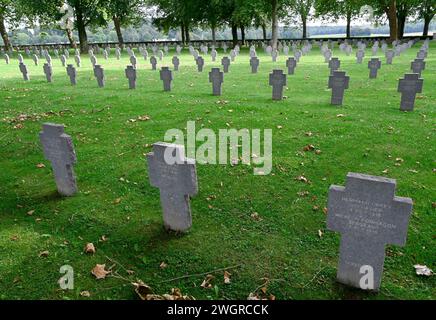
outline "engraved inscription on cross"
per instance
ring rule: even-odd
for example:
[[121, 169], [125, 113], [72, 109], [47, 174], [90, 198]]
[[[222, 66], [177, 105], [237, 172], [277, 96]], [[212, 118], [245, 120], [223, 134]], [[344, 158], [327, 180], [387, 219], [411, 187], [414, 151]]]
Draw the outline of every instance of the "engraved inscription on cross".
[[[395, 196], [396, 184], [395, 180], [382, 177], [378, 177], [355, 173], [349, 173], [347, 176], [346, 187], [332, 185], [329, 191], [328, 206], [327, 229], [341, 233], [339, 264], [337, 274], [338, 281], [344, 284], [363, 289], [369, 289], [378, 290], [380, 286], [385, 256], [385, 246], [390, 244], [404, 246], [406, 241], [408, 225], [413, 206], [412, 199]], [[362, 266], [370, 266], [373, 271], [373, 288], [362, 287], [361, 282], [363, 276], [362, 271]]]
[[402, 93], [400, 108], [401, 111], [413, 111], [415, 103], [416, 95], [417, 93], [421, 93], [423, 88], [423, 79], [420, 79], [418, 74], [414, 73], [415, 74], [405, 74], [404, 79], [399, 80], [398, 92]]
[[165, 228], [171, 230], [181, 232], [187, 231], [192, 225], [192, 218], [190, 206], [190, 196], [195, 196], [198, 192], [198, 187], [195, 160], [193, 159], [185, 158], [185, 151], [184, 146], [159, 142], [153, 145], [153, 151], [147, 155], [147, 159], [149, 171], [149, 177], [151, 185], [160, 189], [160, 198], [163, 211], [163, 217]]
[[64, 126], [50, 123], [43, 123], [43, 132], [40, 132], [40, 139], [43, 149], [45, 158], [51, 162], [57, 186], [58, 192], [62, 195], [67, 196], [71, 196], [77, 192], [76, 180], [73, 168], [73, 166], [77, 161], [76, 155], [71, 137], [64, 132]]
[[284, 88], [287, 84], [287, 79], [286, 74], [284, 74], [282, 70], [272, 70], [274, 71], [270, 74], [269, 81], [269, 85], [273, 87], [273, 92], [272, 99], [275, 100], [282, 100], [283, 98], [283, 90]]
[[213, 95], [218, 96], [220, 96], [222, 93], [222, 84], [224, 80], [224, 73], [219, 70], [221, 69], [217, 68], [212, 68], [211, 72], [209, 74], [209, 82], [211, 82], [213, 87]]

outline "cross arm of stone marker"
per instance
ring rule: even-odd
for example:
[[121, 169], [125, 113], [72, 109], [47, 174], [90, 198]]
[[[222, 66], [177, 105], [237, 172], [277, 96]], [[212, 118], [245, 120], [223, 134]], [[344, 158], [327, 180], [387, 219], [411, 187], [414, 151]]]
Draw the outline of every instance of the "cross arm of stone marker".
[[[160, 142], [153, 144], [153, 152], [147, 155], [147, 159], [149, 167], [149, 179], [152, 186], [170, 193], [181, 193], [186, 195], [193, 196], [198, 193], [198, 187], [196, 175], [195, 159], [185, 158], [184, 146]], [[167, 164], [165, 158], [165, 150], [172, 154], [177, 159], [175, 164]], [[163, 171], [171, 166], [175, 169], [169, 174], [164, 174]]]
[[[381, 177], [377, 177], [355, 173], [348, 173], [347, 178], [346, 187], [331, 185], [329, 192], [328, 209], [327, 226], [329, 230], [340, 232], [342, 234], [351, 232], [353, 236], [365, 241], [365, 239], [374, 240], [371, 236], [360, 229], [350, 229], [351, 222], [355, 220], [362, 221], [370, 219], [377, 220], [382, 220], [382, 223], [376, 223], [374, 226], [380, 230], [376, 237], [380, 237], [379, 241], [385, 244], [405, 245], [409, 220], [413, 205], [412, 199], [395, 196], [396, 180]], [[382, 218], [372, 218], [372, 214], [380, 214]], [[376, 212], [369, 210], [377, 208]]]

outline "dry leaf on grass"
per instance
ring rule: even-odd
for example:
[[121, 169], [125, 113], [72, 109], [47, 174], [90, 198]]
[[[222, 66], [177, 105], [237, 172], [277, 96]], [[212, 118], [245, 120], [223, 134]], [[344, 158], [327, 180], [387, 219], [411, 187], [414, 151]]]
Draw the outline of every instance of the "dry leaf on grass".
[[164, 262], [161, 262], [160, 267], [161, 269], [165, 269], [168, 265]]
[[98, 264], [92, 269], [91, 273], [97, 278], [95, 279], [102, 279], [106, 278], [107, 274], [108, 274], [112, 271], [109, 271], [105, 270], [105, 264]]
[[414, 265], [415, 270], [417, 275], [429, 276], [433, 275], [433, 271], [425, 265], [421, 265], [417, 264], [418, 265]]
[[226, 284], [230, 284], [231, 282], [231, 278], [230, 280], [231, 273], [227, 272], [229, 271], [224, 271], [224, 283]]
[[39, 253], [39, 257], [47, 257], [49, 255], [49, 251], [45, 250], [47, 251], [43, 251]]
[[81, 291], [80, 294], [80, 296], [85, 297], [90, 297], [90, 292], [88, 291]]
[[40, 163], [35, 166], [38, 168], [45, 168], [45, 165], [42, 163]]
[[212, 288], [212, 284], [210, 283], [215, 277], [212, 275], [208, 274], [200, 286], [204, 288]]
[[94, 254], [96, 251], [95, 247], [93, 243], [87, 243], [84, 249], [85, 253], [92, 254]]
[[179, 288], [172, 288], [170, 294], [162, 294], [164, 295], [153, 294], [151, 287], [150, 287], [144, 283], [140, 280], [136, 283], [132, 283], [135, 288], [135, 291], [141, 299], [142, 300], [196, 300], [191, 296], [183, 296]]

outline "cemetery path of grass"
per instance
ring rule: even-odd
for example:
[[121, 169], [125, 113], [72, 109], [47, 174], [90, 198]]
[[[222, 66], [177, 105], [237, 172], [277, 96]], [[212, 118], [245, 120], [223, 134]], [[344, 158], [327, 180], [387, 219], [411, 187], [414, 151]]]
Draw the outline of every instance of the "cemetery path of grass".
[[[416, 276], [413, 264], [423, 264], [435, 270], [435, 161], [436, 45], [432, 42], [424, 73], [424, 92], [418, 96], [414, 113], [399, 112], [398, 79], [408, 72], [419, 45], [394, 59], [394, 65], [383, 64], [377, 79], [369, 81], [367, 65], [370, 49], [362, 65], [357, 65], [354, 57], [334, 51], [351, 80], [342, 108], [329, 106], [331, 92], [326, 88], [329, 71], [317, 47], [301, 59], [294, 75], [288, 77], [287, 100], [273, 103], [267, 75], [275, 67], [286, 68], [284, 55], [276, 63], [259, 51], [261, 63], [258, 74], [250, 74], [248, 51], [243, 50], [225, 77], [222, 97], [212, 97], [208, 75], [209, 68], [218, 64], [205, 57], [205, 71], [198, 74], [192, 57], [185, 53], [181, 56], [181, 70], [175, 73], [172, 93], [163, 92], [158, 72], [151, 71], [150, 64], [139, 57], [137, 90], [129, 91], [124, 73], [128, 60], [125, 53], [121, 61], [115, 60], [113, 51], [108, 61], [98, 57], [106, 72], [106, 87], [98, 90], [87, 55], [82, 57], [83, 65], [78, 71], [78, 85], [72, 88], [59, 60], [54, 59], [53, 84], [46, 83], [41, 64], [38, 68], [26, 57], [32, 81], [23, 83], [15, 56], [10, 65], [0, 64], [0, 237], [0, 299], [86, 299], [79, 292], [89, 291], [92, 299], [137, 299], [130, 281], [142, 280], [161, 295], [176, 287], [198, 299], [244, 299], [268, 279], [268, 292], [281, 299], [435, 299], [435, 279]], [[349, 171], [396, 178], [398, 182], [397, 196], [412, 197], [415, 205], [409, 228], [407, 245], [403, 248], [388, 246], [382, 288], [378, 295], [345, 288], [335, 282], [340, 235], [326, 230], [326, 216], [322, 209], [326, 206], [328, 188], [332, 184], [343, 185]], [[218, 130], [228, 128], [273, 129], [273, 173], [268, 176], [254, 176], [252, 166], [198, 165], [199, 195], [192, 199], [193, 229], [183, 237], [163, 231], [158, 189], [150, 187], [145, 159], [152, 143], [163, 140], [165, 132], [170, 128], [184, 129], [189, 120], [195, 121], [198, 130], [202, 127]], [[80, 192], [75, 197], [62, 198], [57, 195], [50, 164], [44, 160], [38, 137], [42, 122], [63, 123], [73, 139], [78, 157], [76, 170]], [[201, 289], [202, 276], [166, 282], [174, 277], [205, 272], [236, 265], [231, 272], [231, 284], [224, 284], [222, 272], [215, 274], [213, 289]], [[57, 282], [60, 277], [59, 267], [71, 264], [75, 273], [75, 290], [61, 291]], [[113, 277], [98, 281], [89, 273], [95, 265], [104, 263], [129, 281]], [[92, 256], [82, 253], [87, 242], [95, 243], [98, 252]], [[302, 151], [307, 144], [313, 144], [321, 153]], [[295, 179], [302, 174], [311, 182], [306, 184]], [[20, 115], [27, 115], [23, 122], [10, 122]], [[137, 120], [142, 115], [151, 116], [149, 121]], [[171, 64], [171, 54], [161, 64]], [[47, 258], [38, 256], [43, 251], [49, 251]], [[39, 163], [45, 164], [45, 168], [36, 168]], [[251, 218], [256, 211], [260, 219]], [[135, 272], [130, 276], [123, 268]], [[220, 49], [218, 62], [223, 55]]]

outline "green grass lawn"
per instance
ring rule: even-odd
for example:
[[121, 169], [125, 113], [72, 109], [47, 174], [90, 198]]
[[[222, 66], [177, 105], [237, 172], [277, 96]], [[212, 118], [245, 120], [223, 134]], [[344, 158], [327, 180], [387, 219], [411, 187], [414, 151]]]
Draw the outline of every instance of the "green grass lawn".
[[[368, 49], [363, 65], [356, 64], [354, 54], [348, 57], [336, 48], [334, 53], [351, 79], [342, 107], [330, 106], [331, 91], [327, 89], [329, 70], [317, 46], [309, 55], [302, 57], [294, 75], [288, 77], [287, 100], [272, 102], [268, 76], [273, 68], [286, 69], [284, 55], [275, 64], [259, 48], [258, 53], [261, 63], [258, 74], [250, 74], [248, 50], [243, 50], [224, 78], [223, 97], [214, 97], [208, 76], [211, 66], [218, 66], [223, 54], [221, 49], [216, 63], [205, 57], [205, 72], [198, 73], [192, 57], [185, 52], [181, 59], [180, 71], [175, 73], [172, 92], [164, 92], [158, 71], [151, 71], [151, 65], [137, 54], [139, 63], [137, 90], [129, 90], [124, 70], [129, 60], [125, 52], [121, 61], [116, 61], [113, 50], [109, 62], [98, 56], [106, 71], [106, 88], [98, 89], [88, 56], [82, 56], [82, 67], [78, 71], [78, 86], [72, 87], [61, 62], [53, 57], [53, 83], [47, 83], [41, 67], [25, 57], [32, 81], [23, 82], [15, 56], [9, 65], [0, 62], [0, 299], [138, 299], [131, 282], [141, 279], [161, 295], [176, 287], [198, 299], [243, 299], [267, 282], [267, 292], [279, 299], [435, 299], [436, 279], [416, 276], [413, 264], [423, 264], [435, 269], [435, 165], [436, 42], [429, 48], [423, 93], [419, 94], [414, 113], [399, 112], [400, 95], [397, 91], [398, 79], [408, 72], [420, 44], [415, 45], [390, 65], [383, 64], [377, 79], [368, 80], [367, 60], [372, 55]], [[326, 230], [326, 213], [328, 189], [331, 184], [343, 185], [348, 171], [397, 178], [397, 195], [412, 198], [415, 204], [409, 227], [407, 244], [404, 248], [388, 246], [381, 291], [377, 294], [346, 288], [335, 281], [340, 235]], [[166, 130], [173, 128], [184, 129], [189, 120], [196, 121], [197, 130], [203, 126], [215, 130], [228, 128], [273, 129], [273, 172], [267, 176], [254, 176], [252, 166], [197, 165], [199, 193], [192, 201], [193, 227], [185, 236], [164, 231], [158, 190], [149, 185], [145, 154], [151, 151], [151, 143], [162, 141]], [[75, 169], [80, 193], [68, 199], [58, 196], [50, 165], [44, 158], [38, 135], [43, 122], [65, 123], [67, 133], [72, 136], [78, 158]], [[231, 284], [224, 284], [222, 271], [216, 273], [210, 290], [201, 287], [204, 276], [167, 281], [188, 274], [204, 273], [231, 266]], [[59, 267], [70, 264], [75, 270], [75, 290], [61, 291], [57, 282], [60, 277]], [[98, 281], [90, 272], [96, 264], [104, 264], [116, 275]], [[91, 256], [82, 252], [87, 242], [95, 243], [96, 253]], [[321, 153], [302, 151], [307, 144], [313, 144]], [[149, 121], [128, 121], [145, 115], [151, 116]], [[311, 181], [307, 183], [295, 180], [301, 174]], [[28, 116], [21, 122], [10, 121], [23, 114]], [[160, 65], [171, 65], [171, 53]], [[90, 298], [81, 297], [81, 291], [90, 291]], [[50, 251], [47, 257], [39, 257], [42, 251]], [[256, 211], [261, 219], [251, 218]], [[46, 168], [36, 168], [42, 162]]]

